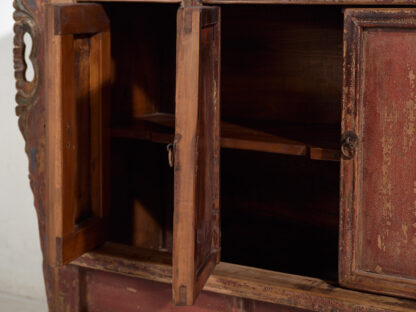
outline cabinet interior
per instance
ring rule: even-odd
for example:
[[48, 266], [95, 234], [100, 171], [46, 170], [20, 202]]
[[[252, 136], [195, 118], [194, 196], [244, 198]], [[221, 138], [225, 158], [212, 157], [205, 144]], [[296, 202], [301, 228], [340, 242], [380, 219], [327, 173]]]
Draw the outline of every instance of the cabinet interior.
[[[111, 21], [113, 74], [111, 110], [112, 139], [111, 144], [111, 181], [112, 189], [110, 239], [119, 242], [145, 248], [171, 250], [172, 246], [173, 190], [173, 170], [169, 166], [166, 145], [173, 138], [173, 129], [175, 104], [176, 24], [177, 5], [137, 4], [123, 4], [105, 5]], [[126, 29], [135, 36], [125, 36]], [[167, 125], [154, 122], [156, 121], [167, 122]]]
[[[296, 274], [323, 278], [336, 281], [337, 273], [339, 198], [339, 150], [342, 88], [342, 56], [343, 16], [340, 6], [289, 6], [223, 5], [221, 24], [221, 116], [222, 120], [221, 159], [221, 203], [222, 261]], [[174, 138], [176, 43], [176, 4], [123, 4], [104, 4], [111, 21], [112, 53], [111, 138], [111, 202], [109, 240], [138, 247], [172, 251], [173, 198], [173, 168], [169, 167], [167, 146]], [[135, 36], [126, 36], [126, 30]]]
[[298, 142], [307, 147], [305, 154], [294, 152], [288, 148], [269, 153], [252, 150], [222, 149], [221, 165], [222, 256], [224, 261], [284, 272], [337, 280], [338, 227], [339, 205], [339, 163], [337, 157], [320, 159], [320, 154], [314, 155], [314, 149], [337, 150], [340, 138], [342, 79], [342, 13], [340, 7], [258, 6], [222, 6], [222, 119], [251, 129]]

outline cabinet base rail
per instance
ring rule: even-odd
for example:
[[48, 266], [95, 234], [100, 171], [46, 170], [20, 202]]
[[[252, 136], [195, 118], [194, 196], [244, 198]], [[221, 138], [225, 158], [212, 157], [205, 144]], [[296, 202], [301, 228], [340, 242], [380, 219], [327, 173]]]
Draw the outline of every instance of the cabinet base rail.
[[[221, 262], [207, 281], [204, 291], [295, 307], [313, 311], [364, 311], [368, 312], [393, 311], [416, 311], [415, 301], [365, 293], [344, 289], [323, 280], [318, 279], [271, 271], [233, 264]], [[89, 269], [98, 270], [170, 284], [172, 280], [171, 253], [162, 252], [108, 242], [98, 249], [87, 253], [75, 260], [71, 264]]]

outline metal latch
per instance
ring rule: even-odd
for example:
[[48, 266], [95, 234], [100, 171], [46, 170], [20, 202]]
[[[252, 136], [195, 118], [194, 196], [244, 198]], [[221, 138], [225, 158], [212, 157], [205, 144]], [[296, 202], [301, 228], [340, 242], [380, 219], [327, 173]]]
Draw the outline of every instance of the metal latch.
[[356, 149], [358, 145], [359, 139], [355, 132], [351, 131], [347, 131], [343, 136], [342, 142], [341, 145], [341, 152], [344, 159], [352, 159], [355, 155], [356, 153]]

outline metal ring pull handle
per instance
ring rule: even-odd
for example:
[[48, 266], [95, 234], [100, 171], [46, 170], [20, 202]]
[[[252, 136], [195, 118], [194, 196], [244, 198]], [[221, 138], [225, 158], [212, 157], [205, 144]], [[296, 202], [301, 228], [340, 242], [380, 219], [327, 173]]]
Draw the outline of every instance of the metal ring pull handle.
[[344, 159], [351, 159], [355, 156], [358, 143], [359, 140], [357, 135], [352, 131], [347, 131], [343, 136], [341, 147], [341, 152]]
[[169, 165], [172, 169], [174, 165], [174, 143], [171, 143], [167, 145], [168, 159]]

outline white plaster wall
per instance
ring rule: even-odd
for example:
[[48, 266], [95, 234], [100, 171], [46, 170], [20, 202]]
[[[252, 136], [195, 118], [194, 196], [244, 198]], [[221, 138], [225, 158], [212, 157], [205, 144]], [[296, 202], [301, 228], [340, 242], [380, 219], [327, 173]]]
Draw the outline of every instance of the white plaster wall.
[[43, 279], [40, 247], [35, 210], [33, 204], [33, 197], [29, 186], [28, 173], [28, 161], [24, 149], [24, 142], [18, 128], [14, 109], [16, 105], [14, 101], [15, 91], [13, 68], [13, 22], [12, 15], [13, 11], [12, 0], [1, 0], [0, 5], [0, 292], [45, 301], [45, 295]]

